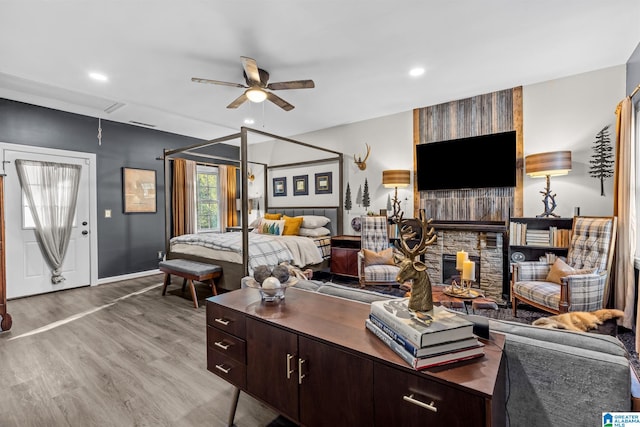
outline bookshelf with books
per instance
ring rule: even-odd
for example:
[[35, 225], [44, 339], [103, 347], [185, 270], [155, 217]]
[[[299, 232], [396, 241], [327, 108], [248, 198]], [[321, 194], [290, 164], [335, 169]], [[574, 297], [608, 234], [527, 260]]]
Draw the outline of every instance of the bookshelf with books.
[[515, 217], [510, 219], [509, 230], [509, 262], [531, 261], [545, 259], [550, 263], [558, 256], [566, 256], [571, 236], [573, 218], [533, 218]]

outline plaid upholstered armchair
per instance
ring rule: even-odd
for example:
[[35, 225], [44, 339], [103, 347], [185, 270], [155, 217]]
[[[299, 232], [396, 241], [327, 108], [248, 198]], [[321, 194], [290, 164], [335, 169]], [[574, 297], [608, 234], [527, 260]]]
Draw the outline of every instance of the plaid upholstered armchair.
[[571, 311], [593, 311], [605, 307], [607, 293], [616, 237], [617, 217], [596, 217], [576, 216], [573, 221], [572, 232], [566, 263], [559, 259], [552, 266], [545, 262], [527, 261], [514, 264], [511, 286], [511, 299], [514, 317], [517, 315], [517, 301], [525, 303], [555, 314]]
[[394, 252], [389, 243], [388, 230], [388, 221], [386, 216], [361, 216], [361, 249], [358, 254], [358, 266], [359, 282], [361, 287], [368, 285], [387, 285], [398, 284], [395, 279], [400, 269], [395, 263]]

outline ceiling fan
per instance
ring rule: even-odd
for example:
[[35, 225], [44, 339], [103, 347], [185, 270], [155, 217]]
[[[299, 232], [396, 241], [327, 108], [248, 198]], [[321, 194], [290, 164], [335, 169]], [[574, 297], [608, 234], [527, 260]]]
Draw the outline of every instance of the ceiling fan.
[[287, 111], [293, 110], [294, 106], [266, 89], [273, 90], [298, 89], [313, 88], [315, 87], [313, 80], [300, 80], [272, 83], [268, 83], [269, 73], [262, 69], [258, 68], [256, 61], [251, 58], [242, 56], [241, 58], [244, 71], [243, 73], [246, 84], [228, 82], [194, 77], [191, 79], [193, 82], [215, 84], [247, 89], [246, 91], [227, 106], [227, 108], [237, 108], [248, 100], [255, 102], [261, 102], [267, 99]]

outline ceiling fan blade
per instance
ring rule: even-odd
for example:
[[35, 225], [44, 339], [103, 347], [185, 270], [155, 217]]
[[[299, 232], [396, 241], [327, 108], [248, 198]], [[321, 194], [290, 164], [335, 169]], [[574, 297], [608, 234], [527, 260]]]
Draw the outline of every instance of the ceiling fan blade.
[[237, 108], [249, 99], [247, 97], [244, 93], [241, 95], [229, 104], [226, 108], [228, 108], [232, 109]]
[[245, 85], [237, 83], [233, 83], [201, 78], [196, 78], [195, 77], [191, 78], [192, 83], [193, 82], [204, 83], [222, 85], [234, 87], [244, 88], [248, 88]]
[[243, 67], [246, 75], [250, 81], [260, 84], [261, 82], [260, 75], [257, 64], [255, 60], [251, 58], [242, 56], [241, 58]]
[[280, 107], [286, 111], [289, 111], [296, 107], [294, 107], [294, 106], [276, 95], [270, 92], [266, 92], [267, 94], [267, 99], [269, 100]]
[[271, 83], [267, 85], [267, 88], [273, 90], [293, 89], [297, 89], [314, 88], [315, 86], [313, 80], [298, 80], [296, 81], [291, 81]]

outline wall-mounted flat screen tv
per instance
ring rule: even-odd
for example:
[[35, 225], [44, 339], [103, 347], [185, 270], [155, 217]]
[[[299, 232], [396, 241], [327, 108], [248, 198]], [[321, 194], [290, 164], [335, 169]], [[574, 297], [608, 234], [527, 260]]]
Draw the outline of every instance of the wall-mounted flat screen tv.
[[514, 187], [516, 183], [516, 131], [500, 133], [416, 145], [417, 191], [456, 189], [496, 187]]

